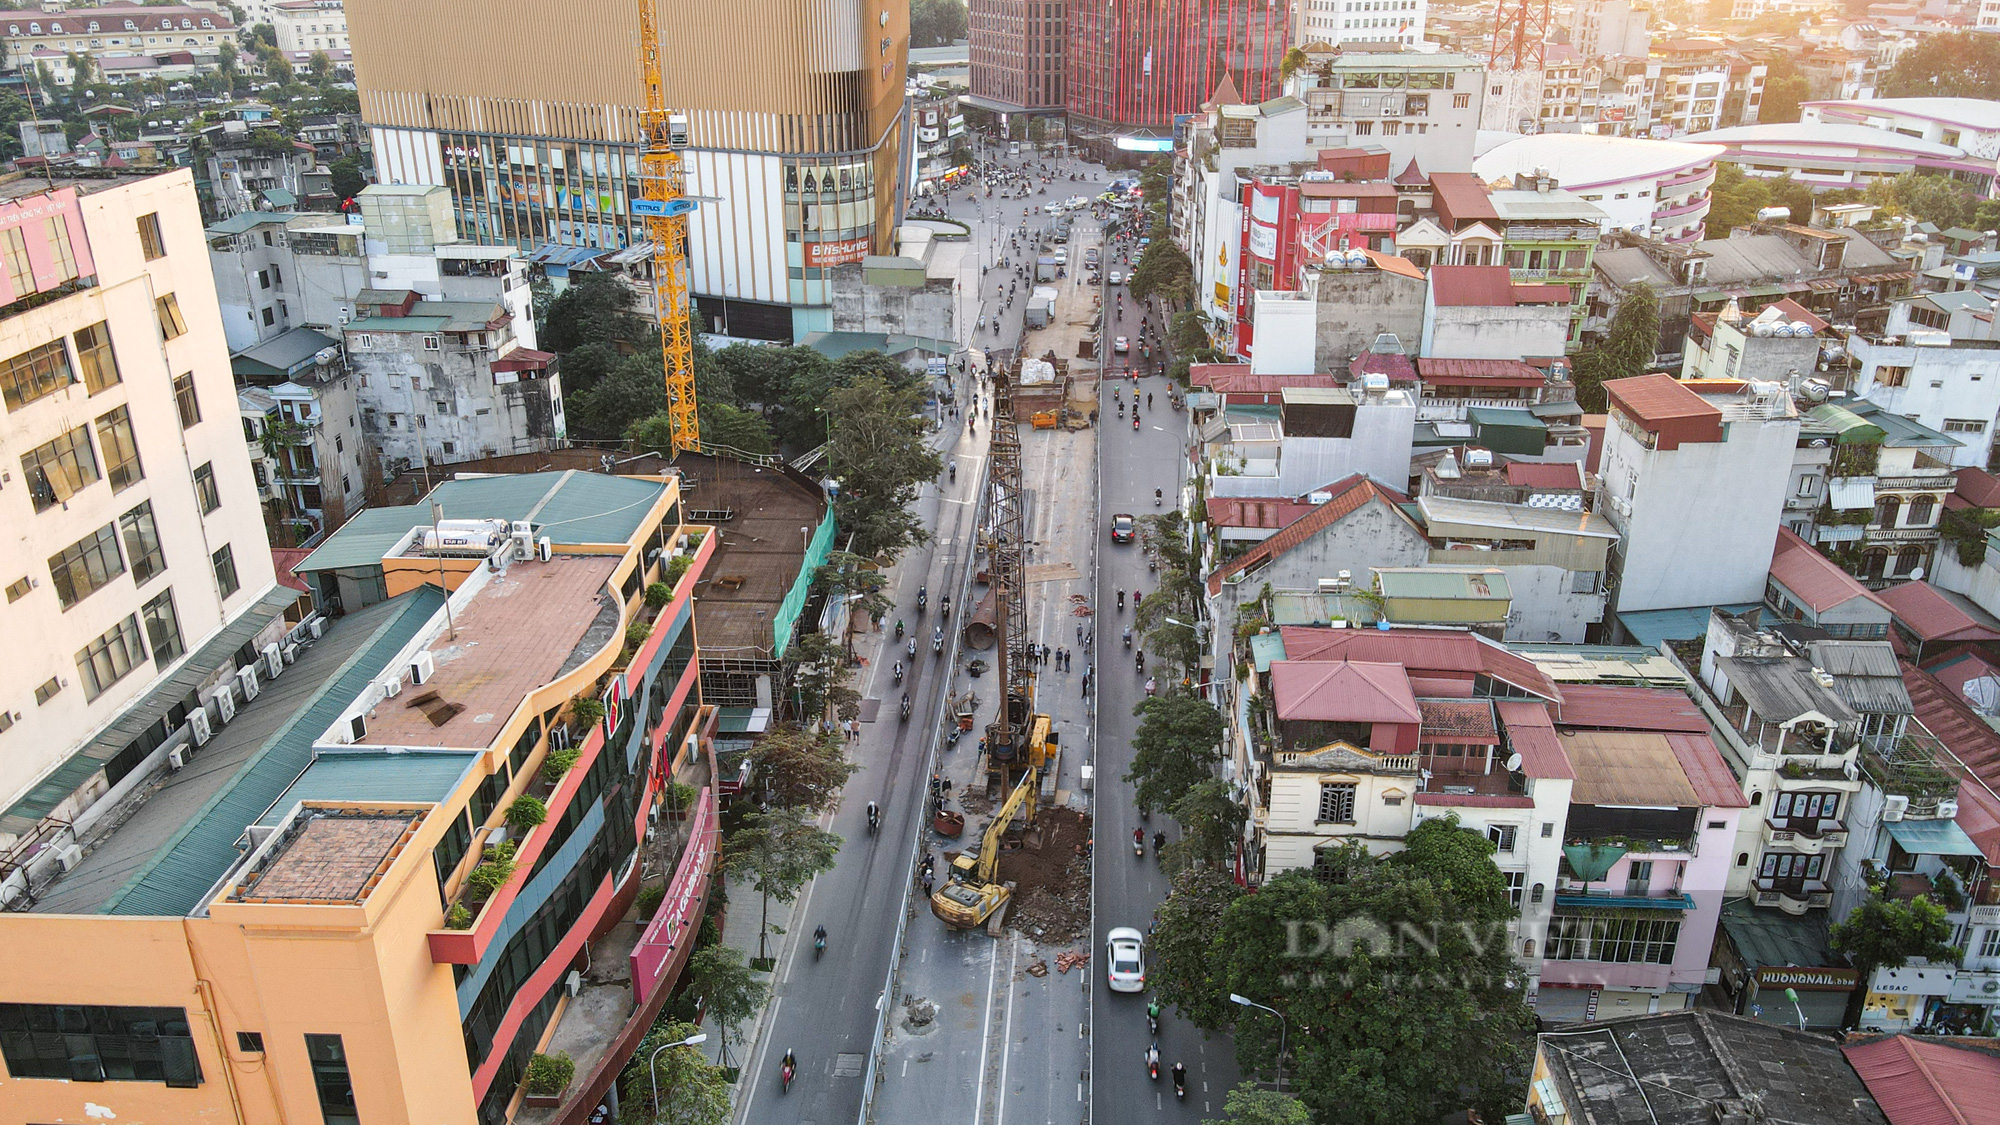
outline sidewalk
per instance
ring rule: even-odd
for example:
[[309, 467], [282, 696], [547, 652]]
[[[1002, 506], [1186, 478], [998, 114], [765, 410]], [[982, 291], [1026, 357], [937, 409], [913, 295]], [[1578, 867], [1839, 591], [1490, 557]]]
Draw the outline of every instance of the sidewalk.
[[[753, 964], [758, 954], [758, 933], [762, 912], [762, 896], [756, 891], [752, 880], [745, 878], [728, 885], [730, 898], [722, 933], [723, 944], [742, 953], [746, 964]], [[753, 1049], [761, 1033], [770, 1004], [774, 975], [770, 972], [755, 972], [754, 977], [764, 989], [763, 1002], [750, 1020], [727, 1029], [728, 1066], [746, 1067]], [[789, 924], [793, 907], [773, 900], [770, 905], [770, 922], [773, 932], [766, 937], [765, 948], [768, 955], [779, 960], [795, 936]], [[724, 1030], [713, 1021], [704, 1021], [703, 1028], [710, 1037], [700, 1048], [712, 1063], [723, 1064]], [[737, 1093], [743, 1087], [740, 1082], [731, 1089], [732, 1107], [737, 1103]]]

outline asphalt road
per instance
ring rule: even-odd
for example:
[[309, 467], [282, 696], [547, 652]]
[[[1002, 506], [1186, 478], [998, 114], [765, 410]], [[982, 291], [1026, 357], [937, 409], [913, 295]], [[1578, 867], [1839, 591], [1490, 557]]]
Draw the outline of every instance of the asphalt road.
[[[1161, 1078], [1150, 1080], [1143, 1060], [1150, 1040], [1145, 1015], [1149, 995], [1112, 993], [1101, 967], [1104, 937], [1113, 928], [1130, 925], [1144, 933], [1170, 885], [1151, 841], [1155, 830], [1176, 837], [1171, 818], [1156, 813], [1148, 823], [1140, 821], [1131, 786], [1122, 780], [1131, 763], [1131, 741], [1139, 723], [1132, 710], [1143, 698], [1147, 676], [1134, 670], [1133, 650], [1125, 650], [1118, 639], [1133, 620], [1132, 591], [1150, 589], [1151, 577], [1141, 545], [1115, 546], [1109, 540], [1109, 518], [1120, 511], [1144, 518], [1176, 503], [1186, 471], [1187, 415], [1169, 407], [1165, 377], [1148, 376], [1124, 383], [1128, 411], [1134, 395], [1154, 394], [1155, 407], [1142, 413], [1137, 431], [1108, 404], [1100, 454], [1100, 506], [1106, 526], [1100, 530], [1097, 603], [1102, 610], [1103, 676], [1098, 686], [1100, 756], [1096, 800], [1097, 871], [1094, 890], [1097, 950], [1093, 1030], [1093, 1120], [1115, 1123], [1138, 1119], [1132, 1107], [1144, 1107], [1148, 1120], [1196, 1122], [1221, 1115], [1225, 1093], [1239, 1081], [1231, 1043], [1224, 1037], [1208, 1038], [1167, 1009], [1160, 1028]], [[1176, 1061], [1187, 1066], [1187, 1098], [1177, 1104], [1168, 1071]], [[1145, 857], [1132, 856], [1133, 828], [1145, 829]], [[1126, 295], [1126, 327], [1133, 325], [1134, 301]], [[1118, 590], [1126, 591], [1127, 607], [1117, 609]], [[1156, 487], [1165, 493], [1161, 507], [1153, 506]], [[1138, 344], [1136, 329], [1130, 332], [1135, 358]], [[1107, 305], [1116, 307], [1114, 291], [1107, 291]]]

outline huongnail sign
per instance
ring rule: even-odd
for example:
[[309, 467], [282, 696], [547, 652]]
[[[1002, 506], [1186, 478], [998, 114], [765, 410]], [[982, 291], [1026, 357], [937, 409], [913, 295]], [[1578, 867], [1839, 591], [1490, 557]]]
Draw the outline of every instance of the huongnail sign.
[[1854, 970], [1833, 968], [1765, 968], [1757, 971], [1756, 978], [1760, 986], [1766, 988], [1788, 987], [1801, 989], [1848, 990], [1855, 986], [1857, 978]]

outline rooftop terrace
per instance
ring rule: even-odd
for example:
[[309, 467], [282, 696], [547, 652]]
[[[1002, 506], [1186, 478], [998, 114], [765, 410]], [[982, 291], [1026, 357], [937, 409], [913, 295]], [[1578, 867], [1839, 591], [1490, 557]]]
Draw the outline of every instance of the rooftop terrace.
[[456, 630], [441, 633], [429, 646], [436, 672], [422, 685], [413, 684], [372, 709], [362, 746], [483, 747], [491, 745], [508, 719], [531, 692], [555, 680], [612, 641], [618, 626], [618, 605], [603, 589], [620, 560], [609, 556], [558, 556], [545, 563], [534, 560], [517, 562], [491, 578], [456, 615]]
[[313, 807], [304, 808], [242, 879], [229, 901], [255, 903], [361, 903], [421, 824], [425, 815], [422, 811]]

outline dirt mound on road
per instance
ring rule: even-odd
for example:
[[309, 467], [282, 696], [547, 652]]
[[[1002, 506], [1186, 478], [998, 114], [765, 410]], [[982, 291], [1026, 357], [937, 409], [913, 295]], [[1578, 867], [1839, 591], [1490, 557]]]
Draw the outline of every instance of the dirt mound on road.
[[1042, 844], [1039, 849], [1020, 848], [1004, 853], [1000, 865], [1000, 878], [1016, 884], [1007, 924], [1044, 942], [1057, 944], [1086, 935], [1090, 920], [1090, 892], [1089, 861], [1081, 852], [1092, 833], [1090, 817], [1076, 810], [1061, 807], [1041, 810], [1036, 821]]

